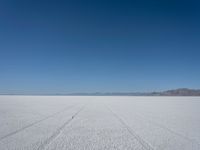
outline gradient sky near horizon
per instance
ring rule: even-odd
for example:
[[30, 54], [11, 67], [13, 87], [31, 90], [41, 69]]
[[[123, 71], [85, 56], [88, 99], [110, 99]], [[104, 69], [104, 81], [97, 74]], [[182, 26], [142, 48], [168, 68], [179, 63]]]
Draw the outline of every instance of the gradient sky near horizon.
[[48, 93], [95, 92], [111, 92], [150, 91], [172, 89], [181, 87], [194, 88], [200, 88], [200, 2], [196, 0], [106, 0], [1, 0], [0, 3], [0, 93]]

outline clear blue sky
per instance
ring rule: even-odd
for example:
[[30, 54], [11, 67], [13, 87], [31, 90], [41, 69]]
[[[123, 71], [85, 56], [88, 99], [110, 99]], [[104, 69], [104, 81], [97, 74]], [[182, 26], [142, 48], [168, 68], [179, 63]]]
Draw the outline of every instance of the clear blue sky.
[[172, 89], [181, 87], [196, 88], [200, 88], [200, 3], [196, 0], [124, 0], [85, 0], [81, 1], [77, 0], [0, 0], [0, 93], [50, 93], [93, 92], [97, 91], [101, 92], [126, 91], [148, 91]]

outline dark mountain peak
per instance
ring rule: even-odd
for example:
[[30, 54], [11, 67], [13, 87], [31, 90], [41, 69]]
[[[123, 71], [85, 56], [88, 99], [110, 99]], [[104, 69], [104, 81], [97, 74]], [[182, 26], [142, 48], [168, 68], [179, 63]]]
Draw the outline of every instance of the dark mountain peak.
[[160, 95], [169, 96], [200, 96], [200, 90], [198, 89], [194, 89], [182, 88], [178, 88], [180, 89], [175, 89], [162, 92], [160, 92]]

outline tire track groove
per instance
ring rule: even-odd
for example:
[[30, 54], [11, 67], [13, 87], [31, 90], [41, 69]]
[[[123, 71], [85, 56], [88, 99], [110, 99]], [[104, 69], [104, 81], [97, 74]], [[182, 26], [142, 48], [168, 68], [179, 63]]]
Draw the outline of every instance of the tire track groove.
[[[155, 121], [148, 119], [147, 122], [148, 122], [153, 125], [166, 131], [170, 133], [175, 136], [177, 136], [187, 141], [192, 143], [193, 144], [199, 145], [197, 146], [200, 147], [200, 143], [197, 141], [196, 140], [196, 139], [189, 137], [188, 137], [181, 133], [177, 132], [170, 128], [165, 126], [165, 125], [159, 123]], [[136, 119], [138, 119], [144, 118], [146, 121], [146, 116], [145, 118], [144, 115], [139, 114], [135, 114], [139, 117]]]
[[56, 139], [61, 133], [68, 123], [69, 124], [82, 110], [86, 107], [84, 106], [80, 108], [77, 112], [73, 114], [69, 120], [68, 120], [61, 126], [48, 138], [43, 142], [42, 143], [37, 149], [38, 150], [42, 150], [47, 149], [45, 148], [55, 140], [53, 139]]
[[106, 106], [108, 109], [119, 121], [127, 130], [138, 142], [142, 145], [145, 150], [154, 150], [156, 149], [152, 147], [154, 146], [152, 146], [138, 135], [138, 134], [133, 131], [134, 130], [130, 128], [117, 114], [110, 109], [112, 108], [110, 108], [107, 106]]
[[72, 106], [69, 106], [66, 108], [60, 111], [50, 115], [44, 118], [34, 122], [23, 127], [7, 134], [1, 137], [0, 136], [0, 141], [1, 141], [7, 138], [23, 131], [24, 130], [33, 126], [44, 121], [57, 115], [74, 107], [76, 106], [74, 105], [70, 105]]

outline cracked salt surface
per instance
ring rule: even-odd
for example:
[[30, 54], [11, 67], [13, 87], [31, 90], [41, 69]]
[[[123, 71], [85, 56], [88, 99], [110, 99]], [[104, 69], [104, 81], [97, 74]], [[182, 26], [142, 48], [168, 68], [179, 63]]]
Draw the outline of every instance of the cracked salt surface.
[[127, 150], [131, 149], [142, 150], [199, 150], [200, 148], [200, 102], [200, 97], [126, 97], [102, 96], [100, 97], [90, 96], [19, 96], [0, 96], [0, 150], [58, 150], [96, 150], [94, 149], [103, 150]]

